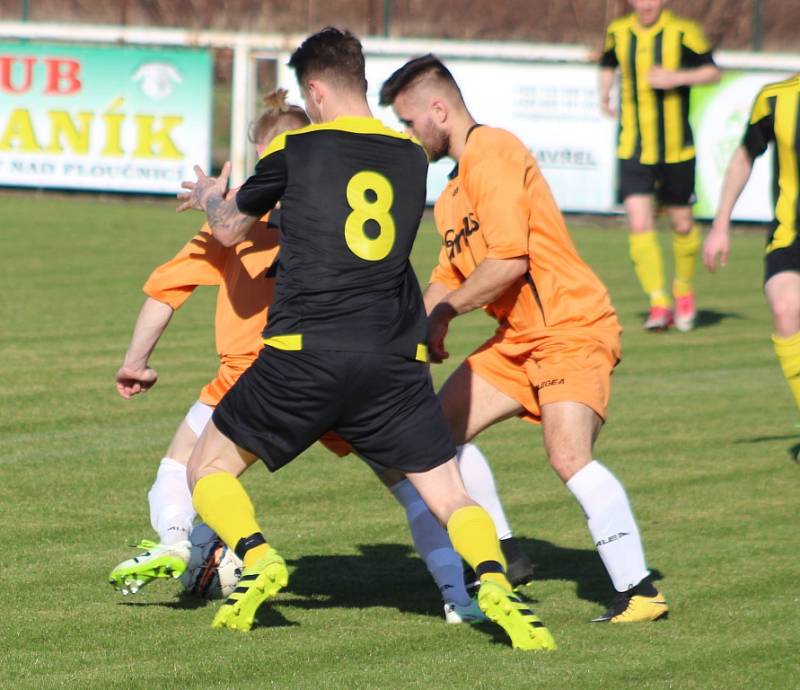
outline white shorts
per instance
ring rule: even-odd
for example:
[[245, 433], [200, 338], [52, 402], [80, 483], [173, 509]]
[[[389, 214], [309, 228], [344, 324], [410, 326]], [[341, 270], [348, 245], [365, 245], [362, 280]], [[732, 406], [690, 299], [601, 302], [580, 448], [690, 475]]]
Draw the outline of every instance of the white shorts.
[[199, 438], [211, 417], [215, 408], [197, 400], [186, 415], [185, 420], [195, 435]]

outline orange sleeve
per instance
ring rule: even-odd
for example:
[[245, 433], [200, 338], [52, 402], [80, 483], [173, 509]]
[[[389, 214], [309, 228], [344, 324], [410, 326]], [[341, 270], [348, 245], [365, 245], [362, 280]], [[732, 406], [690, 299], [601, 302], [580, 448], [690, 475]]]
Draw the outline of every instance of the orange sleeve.
[[204, 225], [200, 232], [194, 237], [171, 259], [154, 270], [142, 288], [147, 295], [176, 309], [180, 307], [198, 285], [221, 285], [224, 264], [227, 257], [227, 249], [214, 239], [208, 226]]
[[445, 246], [441, 248], [439, 255], [439, 259], [430, 276], [429, 283], [438, 283], [442, 284], [450, 290], [455, 290], [462, 284], [463, 280], [455, 270], [447, 255]]
[[492, 156], [481, 161], [471, 168], [465, 180], [464, 186], [475, 207], [476, 215], [480, 220], [481, 230], [487, 246], [487, 258], [502, 259], [528, 255], [529, 215], [530, 210], [524, 183], [530, 173], [530, 162], [502, 156]]

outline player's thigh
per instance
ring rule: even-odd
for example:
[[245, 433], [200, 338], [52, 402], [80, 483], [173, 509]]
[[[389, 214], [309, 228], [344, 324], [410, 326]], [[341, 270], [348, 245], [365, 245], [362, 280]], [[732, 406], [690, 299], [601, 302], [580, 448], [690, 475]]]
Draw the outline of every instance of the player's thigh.
[[541, 410], [543, 435], [546, 451], [551, 465], [562, 480], [566, 482], [578, 471], [592, 460], [592, 450], [594, 442], [602, 426], [602, 419], [590, 406], [579, 402], [562, 401], [542, 404]]
[[189, 410], [176, 431], [167, 451], [167, 457], [186, 465], [199, 436], [201, 435], [213, 413], [213, 407], [197, 400]]
[[460, 445], [470, 440], [486, 428], [500, 421], [519, 415], [525, 409], [519, 402], [486, 379], [472, 370], [467, 362], [463, 362], [451, 375], [439, 391], [439, 399], [453, 439], [456, 444]]
[[775, 332], [780, 337], [789, 337], [800, 331], [800, 266], [797, 271], [781, 271], [771, 276], [765, 284], [765, 293], [772, 312]]
[[453, 512], [461, 508], [476, 504], [469, 497], [464, 486], [455, 457], [445, 463], [424, 472], [409, 472], [406, 476], [416, 489], [426, 504], [442, 525], [446, 524]]
[[239, 447], [219, 430], [212, 419], [208, 423], [203, 433], [198, 440], [188, 462], [187, 473], [189, 484], [192, 490], [197, 482], [205, 476], [220, 472], [225, 472], [237, 477], [241, 474], [256, 460], [256, 456]]
[[339, 358], [350, 362], [347, 368], [348, 383], [341, 410], [332, 429], [350, 444], [358, 455], [374, 466], [405, 472], [421, 472], [435, 467], [455, 456], [455, 449], [448, 426], [433, 388], [427, 366], [420, 362], [381, 353], [353, 353]]

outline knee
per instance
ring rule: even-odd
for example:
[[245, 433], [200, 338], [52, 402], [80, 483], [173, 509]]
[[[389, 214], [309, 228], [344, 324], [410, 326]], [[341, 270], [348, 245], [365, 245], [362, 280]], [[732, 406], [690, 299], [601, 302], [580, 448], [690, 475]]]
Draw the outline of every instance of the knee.
[[675, 233], [681, 235], [686, 235], [690, 233], [694, 226], [694, 222], [692, 218], [688, 217], [674, 220], [672, 224], [672, 228]]
[[552, 452], [549, 457], [549, 461], [551, 466], [563, 482], [567, 482], [580, 470], [591, 462], [591, 457], [586, 457], [582, 454], [560, 451], [562, 452]]
[[782, 338], [787, 338], [792, 336], [800, 330], [800, 297], [792, 294], [784, 294], [772, 298], [770, 304], [773, 316], [774, 328], [776, 334]]

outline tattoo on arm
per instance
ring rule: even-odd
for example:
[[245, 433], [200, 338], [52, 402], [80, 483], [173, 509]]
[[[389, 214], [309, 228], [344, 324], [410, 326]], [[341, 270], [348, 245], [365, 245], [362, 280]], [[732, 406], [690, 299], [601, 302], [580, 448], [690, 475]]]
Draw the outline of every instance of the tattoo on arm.
[[243, 240], [249, 229], [256, 219], [240, 212], [234, 199], [225, 199], [220, 195], [214, 194], [206, 202], [206, 210], [209, 224], [212, 230], [213, 236], [225, 246], [231, 246]]

